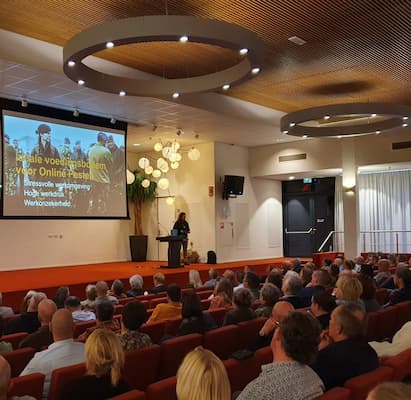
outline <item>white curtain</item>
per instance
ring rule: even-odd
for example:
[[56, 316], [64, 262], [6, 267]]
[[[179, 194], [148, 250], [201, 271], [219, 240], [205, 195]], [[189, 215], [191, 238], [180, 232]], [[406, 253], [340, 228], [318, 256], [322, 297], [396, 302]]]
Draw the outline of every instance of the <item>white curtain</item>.
[[411, 252], [411, 232], [369, 232], [372, 231], [411, 231], [411, 170], [363, 174], [358, 175], [359, 203], [360, 231], [361, 231], [361, 250], [378, 252], [376, 251], [395, 253]]
[[334, 230], [336, 231], [333, 238], [333, 251], [344, 251], [344, 234], [343, 236], [344, 228], [344, 224], [343, 201], [343, 195], [342, 176], [337, 176], [335, 180], [335, 191], [334, 212], [335, 226]]

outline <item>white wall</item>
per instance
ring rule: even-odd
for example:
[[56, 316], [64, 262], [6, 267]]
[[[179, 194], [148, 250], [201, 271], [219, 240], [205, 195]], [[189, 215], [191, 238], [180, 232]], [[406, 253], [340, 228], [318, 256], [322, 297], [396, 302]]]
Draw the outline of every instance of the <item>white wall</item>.
[[[283, 256], [282, 228], [281, 182], [270, 180], [250, 178], [249, 167], [248, 148], [216, 143], [215, 148], [216, 170], [216, 250], [218, 262], [251, 259], [258, 259], [272, 257], [279, 257]], [[222, 183], [224, 175], [239, 175], [245, 177], [244, 194], [235, 199], [222, 200]]]

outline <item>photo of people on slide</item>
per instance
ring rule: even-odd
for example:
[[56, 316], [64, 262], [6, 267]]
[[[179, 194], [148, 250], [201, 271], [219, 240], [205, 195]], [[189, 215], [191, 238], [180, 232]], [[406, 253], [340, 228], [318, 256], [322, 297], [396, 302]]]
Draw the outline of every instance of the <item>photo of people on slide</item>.
[[3, 166], [3, 208], [5, 216], [84, 217], [127, 217], [126, 200], [125, 145], [125, 134], [116, 133], [103, 129], [69, 125], [64, 122], [60, 123], [43, 118], [14, 113], [4, 113], [3, 118]]

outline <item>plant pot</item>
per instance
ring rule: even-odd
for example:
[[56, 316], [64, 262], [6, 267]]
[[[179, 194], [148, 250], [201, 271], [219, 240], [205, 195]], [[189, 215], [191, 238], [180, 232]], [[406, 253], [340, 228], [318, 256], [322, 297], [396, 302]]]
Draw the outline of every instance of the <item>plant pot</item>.
[[147, 259], [148, 236], [144, 235], [130, 235], [129, 238], [130, 246], [131, 260], [134, 261], [146, 261]]

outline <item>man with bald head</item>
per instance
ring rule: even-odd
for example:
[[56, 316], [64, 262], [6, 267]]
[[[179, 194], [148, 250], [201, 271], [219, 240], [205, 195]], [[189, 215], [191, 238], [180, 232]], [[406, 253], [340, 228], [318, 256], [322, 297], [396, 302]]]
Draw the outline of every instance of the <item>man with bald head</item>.
[[53, 337], [49, 327], [53, 315], [57, 309], [56, 304], [51, 299], [45, 299], [41, 300], [38, 306], [38, 318], [41, 325], [37, 331], [32, 333], [20, 342], [19, 348], [30, 347], [34, 348], [36, 351], [40, 351], [41, 349], [50, 345], [53, 341]]
[[50, 324], [50, 329], [53, 335], [54, 343], [49, 346], [47, 350], [36, 353], [33, 358], [28, 364], [19, 376], [27, 375], [33, 373], [41, 373], [46, 375], [43, 392], [43, 399], [47, 399], [50, 383], [52, 373], [55, 369], [84, 362], [84, 344], [82, 343], [73, 341], [73, 330], [74, 326], [72, 316], [69, 310], [63, 309], [55, 311]]

